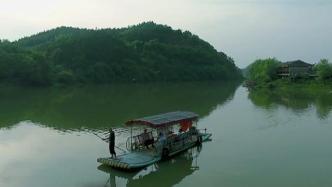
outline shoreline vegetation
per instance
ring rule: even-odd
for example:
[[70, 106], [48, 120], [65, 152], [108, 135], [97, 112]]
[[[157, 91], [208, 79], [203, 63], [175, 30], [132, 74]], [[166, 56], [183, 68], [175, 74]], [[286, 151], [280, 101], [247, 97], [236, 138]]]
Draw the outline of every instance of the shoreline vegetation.
[[141, 83], [150, 82], [185, 82], [190, 81], [241, 80], [242, 76], [240, 70], [235, 64], [233, 59], [222, 52], [218, 52], [213, 46], [188, 31], [174, 30], [169, 26], [157, 24], [153, 22], [146, 22], [124, 28], [104, 29], [84, 29], [69, 27], [59, 27], [11, 42], [7, 40], [0, 40], [0, 84], [9, 84], [21, 86], [41, 86], [66, 85], [126, 83], [137, 82]]
[[[261, 59], [257, 60], [242, 71], [245, 77], [244, 86], [248, 87], [251, 91], [267, 90], [277, 92], [281, 94], [286, 94], [290, 92], [304, 92], [312, 94], [332, 94], [332, 64], [326, 59], [322, 59], [319, 63], [315, 64], [308, 64], [307, 69], [303, 68], [305, 66], [299, 67], [292, 67], [296, 70], [297, 74], [293, 74], [289, 72], [286, 77], [285, 75], [280, 73], [280, 69], [285, 67], [285, 64], [291, 64], [291, 62], [283, 63], [275, 58], [270, 58], [266, 59]], [[293, 61], [298, 63], [299, 61]]]

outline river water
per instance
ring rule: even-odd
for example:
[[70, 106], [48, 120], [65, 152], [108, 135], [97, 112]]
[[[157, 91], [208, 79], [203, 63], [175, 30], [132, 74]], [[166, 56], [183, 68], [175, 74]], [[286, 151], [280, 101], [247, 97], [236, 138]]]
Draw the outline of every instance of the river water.
[[[249, 93], [245, 88], [236, 83], [214, 82], [195, 83], [129, 85], [93, 86], [74, 88], [32, 89], [0, 88], [0, 187], [93, 187], [116, 186], [208, 186], [247, 187], [286, 186], [292, 187], [321, 186], [332, 186], [332, 94], [312, 95], [300, 92], [284, 95], [268, 92]], [[117, 142], [123, 147], [121, 136], [125, 133], [123, 123], [129, 119], [166, 112], [175, 110], [186, 110], [195, 112], [200, 115], [198, 123], [200, 128], [206, 128], [213, 133], [212, 141], [204, 143], [201, 148], [194, 148], [169, 160], [151, 166], [141, 171], [130, 173], [125, 173], [100, 166], [96, 161], [97, 157], [108, 156], [108, 145], [93, 134], [112, 127], [116, 128]]]

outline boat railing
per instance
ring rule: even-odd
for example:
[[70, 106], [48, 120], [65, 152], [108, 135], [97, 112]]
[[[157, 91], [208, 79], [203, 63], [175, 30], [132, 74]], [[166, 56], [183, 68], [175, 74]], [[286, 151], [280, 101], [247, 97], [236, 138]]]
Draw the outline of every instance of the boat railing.
[[206, 133], [207, 133], [207, 129], [205, 128], [203, 129], [196, 129], [200, 131], [199, 132], [205, 131], [203, 132]]
[[[193, 128], [186, 132], [182, 132], [178, 134], [174, 134], [174, 133], [168, 135], [166, 139], [166, 145], [169, 147], [181, 147], [181, 145], [185, 146], [188, 142], [197, 141], [191, 137], [194, 135], [198, 135], [198, 132], [204, 130], [206, 133], [206, 129], [199, 129]], [[154, 139], [152, 131], [149, 132], [137, 135], [130, 137], [128, 137], [126, 144], [126, 148], [129, 150], [141, 150], [150, 145], [155, 144], [157, 140]]]
[[176, 135], [169, 136], [167, 139], [167, 144], [170, 148], [174, 148], [184, 146], [189, 142], [193, 140], [192, 139], [191, 137], [196, 134], [198, 134], [194, 132], [196, 131], [186, 131], [188, 132], [184, 132], [180, 134]]
[[126, 144], [126, 146], [128, 150], [133, 149], [141, 149], [145, 147], [146, 146], [153, 144], [155, 142], [154, 139], [152, 132], [151, 130], [150, 132], [148, 132], [137, 135], [130, 137], [128, 137]]

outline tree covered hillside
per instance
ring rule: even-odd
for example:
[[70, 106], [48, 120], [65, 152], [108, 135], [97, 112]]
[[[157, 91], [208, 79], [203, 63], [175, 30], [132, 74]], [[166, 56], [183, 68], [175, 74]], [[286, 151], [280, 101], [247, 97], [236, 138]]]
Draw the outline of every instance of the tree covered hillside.
[[208, 43], [187, 31], [174, 30], [167, 26], [149, 22], [120, 29], [105, 29], [95, 30], [61, 27], [18, 40], [14, 42], [0, 42], [0, 82], [12, 82], [20, 84], [37, 85], [67, 84], [78, 83], [101, 83], [126, 82], [172, 81], [217, 80], [227, 80], [240, 78], [240, 72], [231, 58], [222, 52], [218, 52]]
[[29, 50], [26, 50], [17, 46], [13, 44], [8, 41], [0, 41], [0, 83], [16, 83], [26, 85], [49, 85], [51, 82], [51, 70], [50, 66], [43, 55], [37, 52]]

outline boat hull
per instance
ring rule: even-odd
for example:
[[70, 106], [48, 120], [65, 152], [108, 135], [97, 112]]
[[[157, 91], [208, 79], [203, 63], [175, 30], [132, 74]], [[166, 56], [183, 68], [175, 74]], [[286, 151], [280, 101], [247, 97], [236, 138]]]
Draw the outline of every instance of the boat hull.
[[[145, 152], [131, 152], [121, 155], [120, 155], [116, 158], [107, 157], [105, 158], [99, 158], [98, 157], [97, 162], [117, 169], [126, 170], [134, 170], [142, 168], [150, 165], [160, 161], [162, 159], [161, 155], [154, 154]], [[170, 153], [169, 154], [170, 157], [180, 153], [181, 152], [185, 151], [197, 145], [197, 143], [192, 143], [187, 145], [181, 149], [174, 151]], [[212, 135], [213, 134], [205, 133], [200, 133], [201, 139], [202, 137], [202, 142], [209, 141]]]

